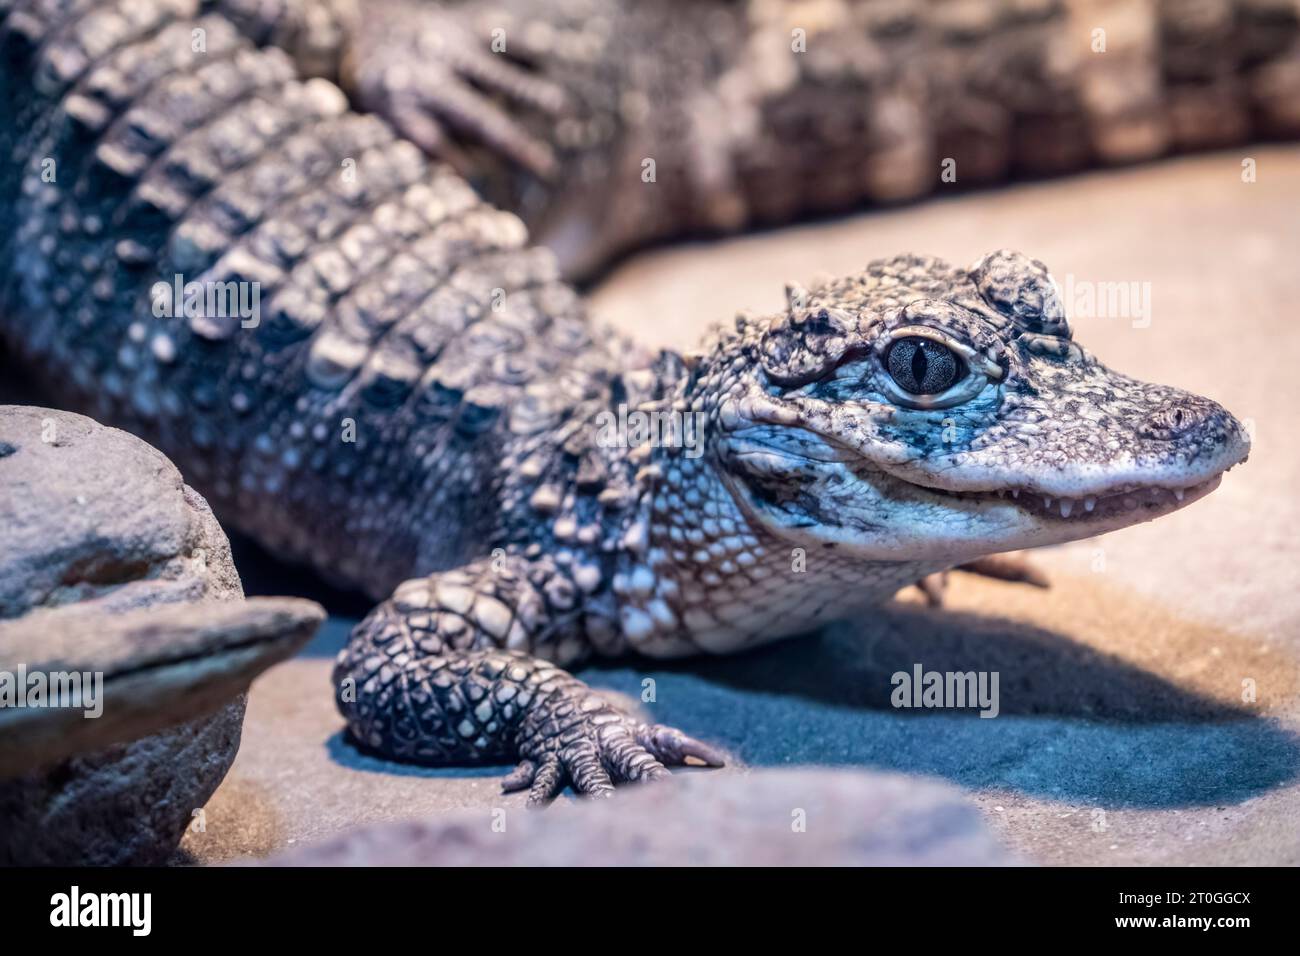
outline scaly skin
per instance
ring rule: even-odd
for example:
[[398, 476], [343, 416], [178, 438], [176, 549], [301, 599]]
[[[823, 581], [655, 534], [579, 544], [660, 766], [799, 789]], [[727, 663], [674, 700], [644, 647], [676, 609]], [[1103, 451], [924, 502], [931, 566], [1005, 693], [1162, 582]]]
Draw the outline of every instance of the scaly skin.
[[1268, 137], [1300, 136], [1300, 0], [666, 0], [216, 0], [201, 5], [230, 17], [246, 35], [288, 51], [304, 74], [339, 81], [359, 108], [384, 116], [408, 139], [459, 169], [493, 204], [520, 214], [537, 242], [556, 251], [566, 278], [589, 278], [615, 256], [647, 243], [685, 234], [717, 233], [1022, 176], [1037, 176]]
[[[902, 255], [810, 291], [791, 287], [789, 308], [776, 316], [742, 317], [690, 355], [648, 354], [587, 322], [581, 302], [515, 216], [497, 210], [377, 119], [351, 113], [340, 91], [323, 79], [299, 80], [285, 52], [252, 48], [227, 18], [200, 14], [195, 0], [36, 0], [0, 4], [2, 200], [0, 332], [8, 345], [82, 409], [134, 430], [164, 450], [225, 518], [275, 551], [385, 600], [358, 626], [335, 668], [338, 704], [359, 744], [395, 758], [431, 762], [520, 759], [507, 784], [543, 803], [568, 781], [585, 793], [608, 793], [615, 782], [663, 776], [665, 764], [721, 762], [717, 751], [670, 728], [641, 725], [561, 669], [590, 655], [725, 653], [798, 632], [880, 602], [922, 576], [1007, 550], [1086, 537], [1164, 514], [1203, 495], [1248, 449], [1239, 423], [1212, 401], [1111, 373], [1074, 343], [1054, 286], [1041, 263], [1004, 251], [963, 270], [929, 258]], [[260, 321], [247, 325], [204, 309], [176, 318], [156, 314], [157, 282], [191, 280], [260, 282]], [[622, 409], [698, 415], [703, 443], [615, 440], [601, 414]]]
[[[386, 116], [413, 141], [455, 162], [497, 205], [519, 212], [537, 241], [556, 250], [566, 277], [587, 277], [621, 251], [686, 233], [714, 233], [1023, 176], [1036, 176], [1273, 136], [1300, 136], [1300, 2], [1293, 0], [666, 0], [471, 0], [446, 6], [413, 0], [370, 0], [354, 25], [339, 29], [341, 81], [363, 108]], [[351, 22], [341, 0], [332, 0], [343, 23]], [[655, 161], [653, 184], [645, 182], [647, 159]]]

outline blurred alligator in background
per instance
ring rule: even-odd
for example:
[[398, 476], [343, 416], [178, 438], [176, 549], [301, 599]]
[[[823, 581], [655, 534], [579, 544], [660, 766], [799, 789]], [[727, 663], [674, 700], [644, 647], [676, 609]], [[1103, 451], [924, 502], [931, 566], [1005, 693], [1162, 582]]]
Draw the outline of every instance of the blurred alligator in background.
[[[997, 552], [1082, 538], [1166, 514], [1207, 494], [1249, 448], [1240, 423], [1210, 400], [1112, 373], [1075, 342], [1055, 284], [1041, 262], [1003, 249], [966, 268], [906, 254], [810, 289], [788, 286], [788, 307], [775, 315], [738, 317], [691, 354], [652, 353], [593, 323], [566, 281], [640, 242], [918, 195], [949, 181], [966, 184], [1297, 131], [1294, 3], [637, 3], [368, 4], [173, 0], [0, 0], [0, 277], [0, 338], [64, 402], [135, 432], [165, 451], [224, 519], [280, 555], [384, 601], [358, 626], [335, 668], [337, 701], [357, 744], [397, 759], [434, 763], [518, 759], [506, 785], [543, 804], [568, 782], [593, 795], [682, 763], [720, 764], [721, 753], [668, 727], [642, 724], [561, 669], [596, 653], [665, 656], [736, 651], [871, 608], [908, 583], [959, 564], [1000, 573]], [[525, 224], [484, 197], [515, 207], [561, 255], [531, 242]]]
[[289, 49], [303, 72], [340, 81], [356, 108], [385, 116], [406, 138], [452, 162], [495, 205], [521, 214], [534, 240], [557, 251], [565, 277], [588, 277], [620, 252], [683, 234], [712, 234], [1017, 177], [1041, 176], [1260, 139], [1300, 136], [1300, 0], [642, 0], [480, 0], [443, 4], [408, 0], [226, 0], [218, 5], [260, 41]]

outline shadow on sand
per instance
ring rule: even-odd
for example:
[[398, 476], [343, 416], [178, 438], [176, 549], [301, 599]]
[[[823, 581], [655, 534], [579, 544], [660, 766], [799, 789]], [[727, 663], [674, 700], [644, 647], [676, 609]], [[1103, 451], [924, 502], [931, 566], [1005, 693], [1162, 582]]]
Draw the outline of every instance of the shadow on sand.
[[[640, 700], [646, 679], [654, 679], [655, 699], [642, 705], [647, 715], [726, 748], [742, 763], [752, 766], [814, 764], [881, 769], [943, 777], [964, 788], [1013, 791], [1070, 804], [1107, 807], [1168, 808], [1236, 803], [1300, 776], [1300, 738], [1257, 710], [1235, 702], [1234, 691], [1242, 674], [1262, 677], [1259, 660], [1233, 660], [1244, 638], [1223, 634], [1195, 634], [1193, 625], [1161, 623], [1134, 612], [1121, 612], [1108, 624], [1134, 645], [1148, 638], [1145, 627], [1166, 626], [1190, 635], [1163, 654], [1202, 656], [1218, 644], [1230, 650], [1216, 665], [1223, 673], [1217, 694], [1168, 678], [1055, 630], [1019, 619], [894, 603], [884, 606], [867, 621], [834, 625], [818, 634], [780, 642], [742, 654], [671, 661], [634, 660], [594, 664], [578, 672], [587, 682]], [[231, 538], [249, 593], [305, 593], [329, 606], [332, 616], [303, 654], [332, 658], [369, 602], [328, 589], [308, 572], [282, 566], [236, 535]], [[970, 710], [902, 710], [890, 706], [891, 675], [918, 665], [937, 672], [998, 672], [1000, 716], [987, 720]], [[326, 743], [333, 761], [367, 771], [435, 777], [500, 775], [500, 767], [430, 768], [402, 764], [362, 753], [340, 733]], [[1295, 694], [1294, 677], [1272, 675], [1275, 697]]]
[[[655, 702], [643, 705], [656, 719], [726, 746], [744, 763], [756, 766], [807, 763], [865, 767], [935, 775], [971, 789], [1005, 789], [1065, 802], [1114, 807], [1175, 807], [1236, 802], [1300, 776], [1300, 739], [1261, 715], [1218, 697], [1191, 690], [1058, 633], [1020, 621], [895, 603], [882, 608], [869, 624], [838, 624], [815, 636], [778, 643], [738, 656], [655, 663], [643, 668], [590, 666], [582, 675], [590, 682], [640, 699], [646, 677], [655, 680]], [[890, 706], [891, 675], [920, 664], [928, 671], [995, 671], [999, 673], [1000, 715], [993, 719], [980, 718], [976, 710], [903, 710]]]

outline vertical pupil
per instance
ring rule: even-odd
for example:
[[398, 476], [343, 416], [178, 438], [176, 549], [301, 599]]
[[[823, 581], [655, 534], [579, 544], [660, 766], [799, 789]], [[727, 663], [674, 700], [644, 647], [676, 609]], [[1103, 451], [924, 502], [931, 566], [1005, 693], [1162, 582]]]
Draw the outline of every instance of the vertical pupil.
[[911, 363], [911, 371], [915, 382], [919, 384], [924, 382], [929, 363], [926, 353], [927, 350], [924, 345], [914, 348]]
[[887, 371], [897, 385], [906, 391], [920, 395], [934, 395], [944, 391], [964, 376], [963, 364], [956, 354], [944, 345], [917, 337], [907, 337], [896, 340], [886, 357]]

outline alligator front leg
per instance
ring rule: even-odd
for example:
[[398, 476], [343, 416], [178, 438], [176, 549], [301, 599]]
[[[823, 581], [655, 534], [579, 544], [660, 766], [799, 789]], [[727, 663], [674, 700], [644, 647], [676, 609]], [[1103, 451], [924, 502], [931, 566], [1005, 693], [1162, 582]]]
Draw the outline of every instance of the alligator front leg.
[[536, 654], [539, 650], [572, 647], [580, 636], [580, 619], [572, 612], [556, 612], [547, 601], [545, 582], [555, 582], [558, 569], [512, 558], [477, 562], [454, 570], [405, 582], [355, 628], [335, 667], [336, 701], [354, 739], [363, 747], [393, 759], [440, 765], [516, 760], [520, 763], [502, 784], [506, 792], [530, 787], [529, 805], [544, 805], [570, 783], [581, 793], [599, 796], [611, 794], [615, 783], [654, 779], [669, 775], [666, 766], [686, 764], [721, 766], [724, 759], [715, 749], [672, 728], [640, 722], [561, 668]]

